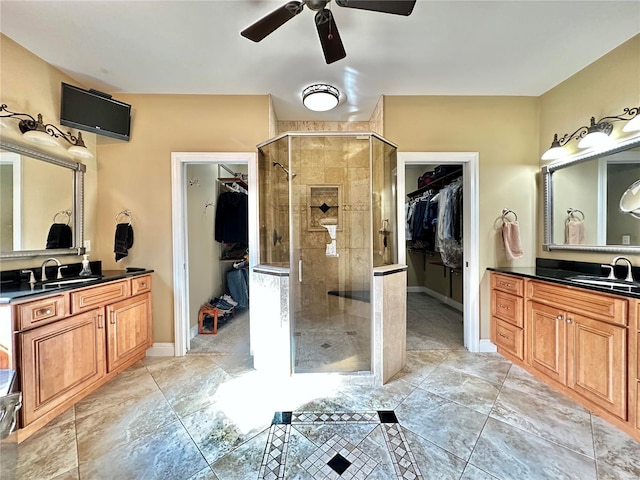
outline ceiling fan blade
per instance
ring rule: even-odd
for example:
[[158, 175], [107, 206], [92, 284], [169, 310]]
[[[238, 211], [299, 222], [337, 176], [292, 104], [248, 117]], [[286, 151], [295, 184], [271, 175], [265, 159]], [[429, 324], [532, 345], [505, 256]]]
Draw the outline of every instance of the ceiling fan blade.
[[330, 10], [324, 9], [317, 12], [315, 16], [316, 25], [320, 41], [327, 65], [346, 57], [347, 56], [334, 20]]
[[243, 30], [241, 35], [255, 42], [259, 42], [278, 28], [298, 14], [303, 10], [304, 3], [299, 1], [290, 1], [280, 7]]
[[359, 9], [407, 16], [411, 14], [416, 3], [416, 0], [335, 0], [337, 5], [343, 7]]

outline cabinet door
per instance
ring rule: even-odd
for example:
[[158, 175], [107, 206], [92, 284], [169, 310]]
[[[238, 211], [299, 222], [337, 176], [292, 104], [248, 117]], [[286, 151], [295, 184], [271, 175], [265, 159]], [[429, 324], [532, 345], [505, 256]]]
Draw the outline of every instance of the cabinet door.
[[103, 309], [97, 309], [46, 325], [20, 334], [21, 357], [22, 361], [21, 377], [23, 397], [22, 417], [24, 426], [60, 405], [71, 400], [73, 396], [103, 377], [105, 373], [104, 362], [104, 345], [105, 339]]
[[110, 372], [122, 365], [151, 346], [151, 316], [150, 293], [133, 297], [107, 306], [107, 357], [107, 370]]
[[610, 324], [568, 312], [566, 321], [570, 322], [568, 332], [568, 386], [586, 398], [624, 420], [627, 416], [627, 360], [626, 356], [627, 328]]
[[530, 302], [530, 338], [530, 348], [529, 353], [531, 366], [545, 375], [563, 384], [566, 384], [566, 343], [565, 339], [566, 325], [562, 311], [556, 308], [534, 302]]

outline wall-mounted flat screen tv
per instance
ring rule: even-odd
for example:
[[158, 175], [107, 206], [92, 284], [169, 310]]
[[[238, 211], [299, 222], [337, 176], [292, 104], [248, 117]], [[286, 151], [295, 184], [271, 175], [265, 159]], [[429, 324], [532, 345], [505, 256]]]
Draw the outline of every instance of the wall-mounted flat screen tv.
[[86, 90], [62, 82], [61, 89], [61, 96], [60, 123], [63, 125], [98, 134], [128, 141], [130, 138], [131, 106], [112, 98], [107, 94], [93, 90]]

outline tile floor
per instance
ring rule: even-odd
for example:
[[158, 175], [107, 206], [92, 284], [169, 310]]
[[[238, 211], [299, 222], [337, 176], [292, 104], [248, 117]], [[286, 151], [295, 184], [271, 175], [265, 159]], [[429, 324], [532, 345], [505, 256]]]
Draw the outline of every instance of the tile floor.
[[[496, 354], [471, 354], [457, 347], [409, 350], [407, 367], [384, 387], [357, 385], [344, 376], [301, 375], [291, 378], [271, 378], [252, 369], [249, 354], [235, 353], [192, 354], [179, 358], [145, 358], [76, 405], [19, 447], [19, 479], [125, 479], [216, 480], [348, 478], [388, 479], [407, 478], [474, 480], [483, 479], [640, 479], [640, 444]], [[420, 345], [427, 339], [416, 339], [410, 329], [408, 344]], [[409, 322], [415, 306], [410, 295]], [[341, 416], [327, 421], [337, 411]], [[325, 463], [330, 462], [342, 475]]]

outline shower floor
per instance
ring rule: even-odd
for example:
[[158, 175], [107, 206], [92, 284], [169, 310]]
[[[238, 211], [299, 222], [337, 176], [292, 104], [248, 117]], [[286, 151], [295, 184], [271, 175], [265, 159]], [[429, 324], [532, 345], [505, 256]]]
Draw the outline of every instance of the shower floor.
[[317, 373], [371, 371], [371, 335], [369, 319], [344, 313], [327, 317], [297, 315], [296, 320], [296, 326], [294, 336], [294, 348], [295, 352], [294, 363], [295, 373]]

